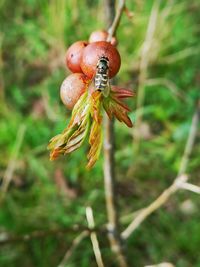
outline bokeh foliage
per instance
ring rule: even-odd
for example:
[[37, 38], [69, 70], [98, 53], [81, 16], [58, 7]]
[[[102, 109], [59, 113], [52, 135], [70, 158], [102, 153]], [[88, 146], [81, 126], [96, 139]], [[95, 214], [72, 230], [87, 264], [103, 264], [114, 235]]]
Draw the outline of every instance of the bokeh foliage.
[[[18, 155], [13, 179], [5, 198], [1, 203], [0, 218], [0, 240], [6, 232], [19, 235], [28, 233], [34, 230], [44, 230], [67, 227], [79, 223], [85, 224], [85, 205], [92, 205], [96, 221], [100, 225], [106, 222], [106, 217], [103, 186], [102, 157], [90, 172], [85, 170], [87, 146], [69, 156], [50, 163], [46, 147], [49, 139], [63, 129], [66, 122], [70, 117], [70, 112], [65, 110], [59, 99], [59, 87], [62, 81], [69, 72], [65, 69], [64, 60], [66, 48], [76, 40], [87, 39], [91, 31], [104, 27], [104, 12], [103, 1], [79, 0], [39, 0], [0, 0], [0, 145], [1, 149], [0, 164], [0, 174], [2, 178], [14, 152], [17, 133], [21, 127], [25, 127], [25, 134]], [[139, 153], [134, 154], [134, 146], [133, 131], [116, 122], [116, 158], [117, 190], [121, 217], [147, 205], [167, 186], [172, 182], [177, 173], [190, 125], [195, 103], [199, 93], [200, 75], [200, 47], [199, 43], [200, 7], [199, 0], [163, 1], [156, 29], [155, 41], [151, 53], [151, 64], [148, 71], [149, 79], [165, 79], [175, 84], [178, 93], [184, 96], [185, 101], [172, 92], [164, 82], [145, 86], [144, 123], [140, 133], [143, 137]], [[200, 267], [200, 244], [199, 210], [200, 206], [199, 197], [188, 192], [182, 192], [174, 196], [164, 207], [149, 218], [128, 241], [127, 248], [129, 258], [134, 260], [135, 267], [165, 261], [171, 261], [178, 267]], [[124, 13], [118, 33], [119, 48], [122, 58], [122, 66], [118, 78], [118, 84], [136, 89], [138, 80], [138, 64], [153, 1], [135, 1], [127, 0], [127, 7], [135, 14], [131, 20]], [[75, 236], [71, 233], [3, 245], [0, 251], [0, 266], [8, 267], [22, 266], [33, 266], [42, 267], [58, 265]], [[96, 266], [89, 238], [84, 240], [74, 254], [67, 266], [74, 267]], [[200, 176], [200, 146], [197, 141], [188, 168], [192, 182], [198, 183]], [[103, 236], [99, 236], [103, 257], [108, 266], [116, 266], [108, 248], [108, 242]], [[190, 203], [190, 210], [184, 209], [184, 203]], [[128, 102], [135, 110], [135, 100]], [[130, 115], [134, 122], [135, 114], [134, 110]], [[169, 15], [164, 14], [171, 4]], [[129, 222], [123, 219], [124, 227]]]

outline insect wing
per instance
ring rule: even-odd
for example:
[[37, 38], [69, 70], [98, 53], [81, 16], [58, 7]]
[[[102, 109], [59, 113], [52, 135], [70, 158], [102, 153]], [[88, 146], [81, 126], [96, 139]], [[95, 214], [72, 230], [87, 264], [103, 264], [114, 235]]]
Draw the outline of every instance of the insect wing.
[[104, 97], [108, 97], [109, 94], [111, 90], [111, 86], [108, 78], [107, 85], [104, 89], [103, 92]]

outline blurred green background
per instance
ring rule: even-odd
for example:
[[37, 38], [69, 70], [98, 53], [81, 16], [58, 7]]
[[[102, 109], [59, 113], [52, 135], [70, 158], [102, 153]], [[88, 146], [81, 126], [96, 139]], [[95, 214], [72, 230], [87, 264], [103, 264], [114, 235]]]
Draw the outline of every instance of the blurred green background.
[[[37, 230], [62, 229], [78, 224], [87, 225], [85, 217], [85, 207], [90, 204], [94, 211], [95, 220], [98, 225], [106, 224], [106, 215], [103, 183], [102, 156], [90, 172], [85, 170], [87, 145], [66, 158], [61, 158], [55, 162], [49, 162], [47, 147], [49, 139], [63, 129], [70, 115], [59, 99], [59, 88], [63, 80], [69, 73], [64, 64], [65, 53], [68, 46], [78, 40], [87, 40], [91, 32], [105, 27], [103, 1], [81, 0], [14, 0], [0, 0], [0, 7], [0, 164], [1, 183], [4, 187], [4, 195], [1, 199], [0, 208], [0, 242], [12, 235], [20, 236]], [[144, 114], [143, 121], [138, 130], [141, 137], [140, 149], [135, 151], [134, 130], [115, 122], [117, 196], [119, 200], [119, 208], [123, 230], [133, 217], [127, 215], [151, 203], [176, 177], [199, 91], [200, 77], [200, 0], [175, 0], [173, 1], [161, 1], [157, 16], [155, 32], [148, 56], [149, 64], [145, 89]], [[132, 266], [138, 267], [168, 261], [179, 267], [200, 267], [200, 203], [199, 196], [182, 190], [175, 195], [159, 210], [147, 219], [129, 239], [126, 247], [130, 262], [134, 259]], [[154, 1], [136, 0], [127, 0], [127, 6], [134, 16], [130, 19], [124, 13], [117, 34], [119, 42], [118, 47], [122, 57], [122, 65], [117, 80], [118, 84], [137, 90], [138, 82], [138, 66], [150, 16]], [[60, 234], [48, 234], [44, 237], [25, 241], [7, 242], [0, 245], [0, 267], [51, 267], [59, 265], [76, 234], [68, 232]], [[90, 239], [85, 238], [70, 258], [66, 266], [71, 267], [78, 267], [96, 266]], [[199, 134], [187, 170], [193, 183], [199, 184], [200, 172], [200, 147]], [[98, 235], [103, 258], [107, 266], [116, 266], [115, 257], [111, 254], [108, 241], [103, 235]], [[128, 101], [133, 111], [130, 115], [134, 122], [135, 116], [136, 99]], [[10, 181], [5, 185], [5, 178]]]

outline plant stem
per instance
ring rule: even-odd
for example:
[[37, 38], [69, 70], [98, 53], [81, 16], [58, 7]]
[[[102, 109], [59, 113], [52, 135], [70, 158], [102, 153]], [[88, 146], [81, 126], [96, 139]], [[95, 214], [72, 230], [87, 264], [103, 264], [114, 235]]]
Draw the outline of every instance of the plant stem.
[[128, 226], [122, 233], [121, 235], [123, 239], [127, 239], [141, 224], [145, 219], [164, 204], [168, 200], [170, 196], [176, 192], [181, 189], [189, 190], [195, 192], [195, 193], [199, 193], [199, 188], [196, 186], [186, 183], [189, 176], [185, 175], [189, 161], [189, 158], [191, 154], [194, 147], [194, 143], [198, 132], [198, 126], [200, 119], [200, 101], [198, 100], [196, 109], [193, 115], [190, 129], [183, 154], [179, 169], [177, 176], [172, 184], [168, 188], [164, 190], [162, 194], [157, 198], [148, 206], [141, 211], [133, 220]]
[[140, 141], [141, 136], [140, 135], [140, 127], [142, 122], [143, 112], [143, 106], [145, 95], [145, 82], [147, 78], [148, 75], [147, 70], [149, 65], [152, 46], [152, 42], [154, 41], [154, 37], [156, 29], [156, 27], [158, 19], [158, 14], [160, 6], [161, 0], [156, 0], [153, 5], [149, 19], [148, 25], [144, 42], [142, 46], [141, 53], [141, 57], [139, 67], [138, 88], [137, 100], [136, 107], [137, 105], [136, 114], [136, 121], [134, 129], [134, 150], [135, 154], [139, 151]]
[[[99, 244], [96, 233], [91, 231], [90, 236], [93, 248], [94, 253], [98, 267], [105, 267], [105, 265], [104, 265], [100, 249]], [[86, 216], [88, 224], [88, 227], [91, 229], [93, 229], [95, 226], [94, 218], [92, 208], [90, 207], [86, 207]]]
[[59, 236], [63, 234], [78, 233], [82, 232], [86, 232], [89, 234], [88, 235], [92, 232], [97, 232], [104, 235], [107, 233], [107, 229], [103, 226], [104, 227], [96, 227], [92, 229], [89, 228], [83, 225], [74, 225], [70, 227], [50, 229], [44, 231], [42, 230], [36, 230], [26, 234], [22, 235], [10, 235], [10, 233], [6, 232], [0, 232], [0, 235], [5, 236], [5, 238], [2, 237], [0, 240], [0, 246], [10, 244], [8, 243], [27, 242], [31, 241], [30, 242], [35, 239], [43, 239], [47, 237], [54, 236]]
[[14, 146], [12, 155], [10, 159], [6, 170], [4, 175], [1, 188], [0, 203], [4, 198], [8, 189], [9, 186], [13, 178], [13, 175], [17, 166], [17, 161], [18, 155], [22, 145], [24, 138], [26, 130], [26, 126], [23, 124], [21, 124], [17, 133], [15, 144]]
[[61, 262], [58, 266], [59, 267], [63, 267], [67, 266], [69, 260], [73, 254], [73, 253], [82, 241], [82, 240], [88, 236], [89, 232], [85, 230], [79, 234], [73, 241], [70, 248], [69, 248], [64, 256], [64, 257]]
[[[111, 249], [117, 257], [118, 265], [121, 267], [126, 267], [128, 266], [123, 252], [122, 245], [119, 228], [119, 223], [117, 210], [117, 204], [115, 190], [115, 171], [114, 148], [114, 121], [109, 119], [106, 114], [104, 117], [104, 177], [105, 195], [107, 212], [108, 222], [108, 235], [110, 243]], [[115, 17], [115, 0], [106, 0], [105, 5], [107, 17], [107, 23], [109, 27], [109, 35], [107, 41], [109, 42], [116, 31], [125, 5], [125, 0], [120, 0], [118, 8]]]
[[188, 138], [186, 143], [184, 152], [182, 157], [178, 174], [178, 176], [186, 172], [187, 166], [188, 166], [189, 158], [192, 152], [194, 145], [195, 139], [197, 134], [198, 126], [200, 118], [200, 98], [197, 102], [196, 110], [195, 111], [192, 118], [192, 122]]
[[125, 240], [137, 229], [146, 218], [159, 208], [165, 203], [166, 203], [170, 196], [176, 192], [180, 187], [176, 185], [186, 182], [188, 177], [184, 175], [183, 176], [177, 177], [172, 185], [163, 191], [161, 195], [148, 206], [141, 211], [121, 234], [122, 238]]

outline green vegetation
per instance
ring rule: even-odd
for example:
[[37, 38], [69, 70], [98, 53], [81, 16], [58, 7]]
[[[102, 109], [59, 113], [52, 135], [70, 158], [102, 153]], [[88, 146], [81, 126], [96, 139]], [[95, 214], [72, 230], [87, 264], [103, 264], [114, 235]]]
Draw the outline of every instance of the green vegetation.
[[[75, 41], [88, 39], [90, 32], [105, 27], [103, 1], [79, 0], [37, 0], [0, 0], [0, 145], [1, 149], [0, 164], [0, 175], [2, 182], [11, 159], [16, 156], [12, 180], [0, 204], [0, 241], [5, 237], [5, 233], [19, 236], [36, 230], [63, 229], [80, 223], [86, 225], [85, 206], [92, 205], [97, 226], [106, 223], [106, 216], [102, 167], [103, 155], [90, 172], [86, 171], [86, 146], [68, 157], [64, 157], [53, 163], [49, 161], [49, 155], [46, 149], [49, 139], [63, 129], [71, 113], [64, 108], [59, 98], [59, 87], [68, 73], [64, 65], [65, 49]], [[122, 217], [151, 203], [176, 177], [199, 91], [200, 77], [200, 15], [200, 1], [174, 0], [163, 3], [159, 11], [153, 44], [150, 51], [148, 74], [148, 81], [145, 86], [145, 94], [143, 123], [139, 134], [143, 136], [139, 151], [135, 152], [134, 145], [133, 130], [116, 122], [116, 163], [117, 185], [120, 213]], [[166, 261], [174, 263], [176, 267], [200, 267], [200, 214], [198, 210], [200, 206], [199, 196], [187, 191], [181, 191], [175, 195], [159, 210], [148, 218], [128, 240], [127, 251], [129, 259], [134, 261], [133, 266], [139, 267]], [[134, 14], [131, 20], [124, 14], [117, 34], [122, 61], [121, 69], [117, 77], [117, 83], [137, 90], [138, 80], [138, 64], [152, 7], [153, 1], [136, 1], [127, 0], [127, 6]], [[11, 242], [0, 246], [0, 266], [5, 267], [57, 267], [76, 235], [70, 232], [23, 241]], [[85, 238], [69, 260], [67, 267], [78, 267], [96, 266], [90, 239]], [[199, 184], [200, 171], [200, 146], [197, 141], [191, 156], [188, 168], [192, 183]], [[99, 235], [100, 246], [106, 266], [116, 266], [109, 248], [109, 244], [104, 235]], [[134, 122], [136, 99], [128, 101], [133, 111], [130, 115]], [[192, 206], [188, 213], [183, 207], [187, 200]], [[16, 155], [16, 147], [23, 132], [21, 147]], [[130, 222], [123, 220], [124, 227]]]

